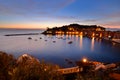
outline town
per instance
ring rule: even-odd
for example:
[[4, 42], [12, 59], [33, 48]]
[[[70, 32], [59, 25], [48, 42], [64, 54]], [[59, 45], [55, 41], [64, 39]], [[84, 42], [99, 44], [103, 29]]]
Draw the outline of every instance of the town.
[[71, 25], [67, 25], [60, 27], [46, 28], [48, 29], [41, 34], [43, 34], [48, 35], [46, 34], [57, 35], [79, 35], [86, 36], [90, 38], [95, 37], [95, 38], [99, 38], [110, 41], [117, 43], [120, 43], [120, 31], [107, 31], [106, 28], [100, 26], [94, 25], [85, 25], [73, 24], [69, 24]]

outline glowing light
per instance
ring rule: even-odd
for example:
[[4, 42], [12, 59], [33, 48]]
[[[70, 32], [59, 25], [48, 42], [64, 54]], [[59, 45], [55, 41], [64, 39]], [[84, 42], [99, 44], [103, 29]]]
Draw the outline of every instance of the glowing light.
[[110, 34], [108, 37], [109, 38], [111, 38]]
[[74, 32], [71, 33], [74, 34]]
[[84, 62], [87, 62], [87, 59], [85, 58], [84, 57], [82, 61]]
[[102, 33], [100, 33], [100, 39], [102, 37]]
[[93, 33], [92, 36], [93, 38], [95, 35], [95, 33]]
[[80, 32], [80, 35], [83, 35], [83, 32]]
[[76, 34], [80, 33], [76, 31], [75, 34]]
[[66, 33], [69, 34], [69, 32]]

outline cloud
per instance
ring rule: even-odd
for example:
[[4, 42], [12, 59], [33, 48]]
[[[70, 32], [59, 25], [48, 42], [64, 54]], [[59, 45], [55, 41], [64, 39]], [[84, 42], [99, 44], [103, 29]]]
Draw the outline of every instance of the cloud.
[[94, 23], [99, 21], [99, 19], [85, 19], [87, 20], [83, 20], [83, 22], [94, 22]]
[[13, 14], [22, 15], [34, 15], [32, 16], [38, 15], [53, 14], [57, 11], [58, 11], [62, 8], [63, 8], [68, 5], [74, 2], [76, 0], [0, 0], [0, 14], [9, 14], [13, 15], [11, 14], [15, 15]]
[[114, 12], [105, 16], [108, 18], [119, 18], [120, 20], [120, 11], [116, 11], [118, 12]]
[[115, 27], [120, 28], [120, 11], [115, 11], [117, 12], [112, 12], [108, 14], [104, 15], [103, 16], [101, 19], [100, 21], [99, 19], [99, 23], [102, 25]]
[[120, 29], [120, 21], [111, 21], [109, 22], [104, 23], [101, 25], [113, 26], [119, 26]]

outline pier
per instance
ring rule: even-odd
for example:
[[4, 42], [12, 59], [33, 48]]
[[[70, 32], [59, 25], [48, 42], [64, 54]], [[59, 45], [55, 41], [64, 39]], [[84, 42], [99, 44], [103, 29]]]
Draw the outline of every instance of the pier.
[[112, 39], [112, 41], [120, 44], [120, 39]]
[[82, 71], [82, 68], [78, 68], [80, 67], [79, 66], [68, 68], [58, 69], [58, 73], [59, 72], [63, 74], [66, 74], [77, 73]]

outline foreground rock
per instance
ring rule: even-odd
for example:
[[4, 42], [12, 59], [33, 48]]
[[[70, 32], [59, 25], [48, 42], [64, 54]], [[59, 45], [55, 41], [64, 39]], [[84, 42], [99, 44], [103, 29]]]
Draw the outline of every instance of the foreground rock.
[[24, 54], [22, 55], [19, 57], [18, 56], [17, 63], [17, 64], [24, 63], [26, 63], [33, 64], [34, 62], [39, 63], [41, 62], [36, 58], [32, 57], [33, 56], [26, 54]]

